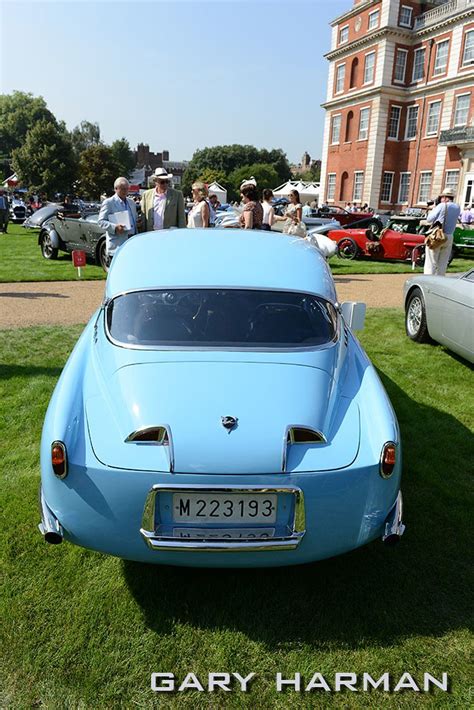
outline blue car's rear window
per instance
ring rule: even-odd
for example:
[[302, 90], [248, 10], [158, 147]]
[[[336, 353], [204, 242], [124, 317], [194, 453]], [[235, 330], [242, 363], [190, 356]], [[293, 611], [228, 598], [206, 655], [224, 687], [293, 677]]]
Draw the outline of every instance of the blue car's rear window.
[[309, 294], [265, 290], [211, 289], [175, 289], [132, 292], [115, 297], [107, 306], [106, 319], [108, 333], [113, 340], [126, 346], [161, 347], [165, 346], [190, 347], [281, 348], [318, 346], [331, 342], [336, 337], [337, 315], [333, 306], [323, 299]]

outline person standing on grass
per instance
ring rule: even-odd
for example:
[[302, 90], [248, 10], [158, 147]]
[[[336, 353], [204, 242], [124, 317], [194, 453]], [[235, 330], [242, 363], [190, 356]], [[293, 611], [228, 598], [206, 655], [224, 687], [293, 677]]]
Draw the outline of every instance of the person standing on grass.
[[143, 217], [144, 231], [148, 231], [168, 229], [173, 227], [182, 228], [186, 227], [186, 220], [183, 193], [170, 187], [170, 181], [174, 175], [168, 173], [166, 169], [162, 168], [156, 168], [153, 178], [155, 187], [144, 192], [141, 201], [141, 208]]
[[9, 207], [7, 198], [4, 193], [3, 189], [0, 189], [0, 230], [6, 234], [8, 229], [9, 213]]
[[261, 229], [268, 231], [270, 231], [273, 223], [275, 214], [273, 204], [272, 205], [273, 194], [272, 190], [267, 188], [263, 190], [262, 196], [263, 218]]
[[[98, 221], [99, 226], [106, 231], [106, 248], [108, 257], [111, 258], [114, 254], [117, 248], [123, 244], [130, 237], [137, 233], [137, 212], [135, 204], [133, 200], [127, 196], [129, 188], [129, 181], [124, 177], [118, 177], [114, 183], [115, 194], [111, 197], [104, 200], [100, 209]], [[127, 229], [124, 224], [117, 223], [112, 214], [127, 212], [130, 225], [130, 229]]]
[[445, 189], [440, 197], [440, 204], [433, 209], [426, 218], [426, 221], [433, 226], [437, 224], [442, 228], [447, 238], [445, 242], [440, 246], [434, 249], [426, 247], [425, 254], [424, 274], [445, 276], [453, 244], [453, 235], [456, 228], [461, 211], [460, 206], [454, 203], [454, 193], [449, 189]]
[[472, 210], [472, 206], [467, 206], [462, 212], [460, 216], [460, 221], [463, 229], [474, 229], [474, 214]]
[[192, 185], [193, 205], [188, 214], [188, 228], [205, 228], [209, 227], [210, 213], [209, 205], [207, 201], [208, 191], [206, 185], [202, 182], [197, 181]]

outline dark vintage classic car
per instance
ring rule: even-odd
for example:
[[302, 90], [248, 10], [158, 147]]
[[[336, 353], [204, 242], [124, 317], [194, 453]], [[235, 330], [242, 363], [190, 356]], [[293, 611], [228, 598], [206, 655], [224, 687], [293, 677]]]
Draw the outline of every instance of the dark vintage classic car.
[[377, 237], [370, 229], [357, 229], [335, 230], [330, 231], [327, 236], [337, 243], [337, 255], [343, 259], [369, 258], [375, 260], [403, 261], [418, 265], [423, 265], [425, 248], [424, 241], [424, 235], [400, 232], [387, 226]]
[[88, 214], [84, 213], [80, 216], [65, 215], [58, 210], [52, 217], [43, 223], [38, 237], [38, 241], [43, 257], [47, 259], [56, 259], [59, 251], [70, 252], [74, 250], [81, 250], [96, 263], [107, 270], [108, 266], [108, 259], [106, 253], [106, 236], [103, 229], [98, 224], [98, 212]]
[[321, 207], [313, 210], [312, 217], [318, 218], [319, 217], [323, 218], [328, 217], [336, 220], [343, 226], [365, 219], [373, 219], [374, 217], [373, 213], [369, 212], [352, 212], [340, 207]]
[[13, 223], [20, 224], [24, 222], [27, 216], [27, 208], [23, 200], [17, 198], [13, 198], [10, 205], [9, 210], [9, 220]]

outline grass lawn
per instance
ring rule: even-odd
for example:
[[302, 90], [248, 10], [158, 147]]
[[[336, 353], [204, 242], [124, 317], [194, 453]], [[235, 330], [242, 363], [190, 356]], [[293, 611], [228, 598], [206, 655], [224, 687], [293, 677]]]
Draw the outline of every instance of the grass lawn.
[[[51, 392], [81, 327], [45, 327], [3, 332], [1, 340], [1, 427], [1, 567], [5, 574], [0, 606], [3, 689], [0, 706], [8, 708], [231, 708], [415, 708], [467, 708], [471, 702], [472, 598], [472, 475], [473, 429], [472, 369], [439, 346], [415, 345], [404, 336], [402, 310], [371, 310], [362, 339], [384, 382], [400, 421], [404, 447], [405, 536], [397, 548], [387, 549], [379, 542], [340, 557], [299, 568], [232, 571], [157, 567], [123, 561], [66, 544], [48, 547], [38, 532], [37, 492], [39, 480], [39, 444], [42, 422]], [[337, 672], [371, 673], [375, 679], [387, 671], [397, 680], [406, 671], [421, 679], [424, 672], [450, 674], [451, 694], [380, 693], [276, 693], [273, 680], [277, 671], [290, 675], [300, 671], [307, 680], [317, 671], [329, 679]], [[209, 672], [258, 673], [250, 692], [154, 694], [149, 690], [151, 672], [173, 672], [182, 680], [188, 671], [204, 676]]]
[[[40, 248], [37, 243], [38, 233], [32, 230], [26, 230], [20, 225], [14, 225], [10, 224], [8, 236], [0, 234], [0, 282], [14, 282], [72, 280], [77, 280], [77, 270], [72, 266], [71, 255], [60, 252], [57, 260], [45, 260], [41, 255]], [[386, 273], [412, 273], [411, 266], [403, 263], [388, 263], [356, 260], [352, 261], [344, 261], [334, 256], [330, 261], [331, 269], [335, 275]], [[101, 268], [89, 263], [82, 271], [82, 280], [90, 280], [105, 279], [105, 274]], [[459, 258], [452, 261], [449, 272], [462, 272], [474, 267], [474, 259]], [[417, 268], [416, 272], [422, 273], [422, 269]]]

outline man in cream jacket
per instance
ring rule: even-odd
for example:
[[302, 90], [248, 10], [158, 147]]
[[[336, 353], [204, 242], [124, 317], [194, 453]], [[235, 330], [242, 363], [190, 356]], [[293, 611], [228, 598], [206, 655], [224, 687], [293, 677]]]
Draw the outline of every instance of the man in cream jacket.
[[157, 168], [153, 176], [155, 187], [143, 193], [141, 204], [144, 231], [160, 230], [175, 227], [183, 228], [186, 227], [186, 222], [183, 193], [168, 186], [173, 175], [167, 172], [164, 168]]
[[[129, 181], [124, 177], [118, 177], [114, 183], [115, 194], [111, 197], [106, 199], [102, 202], [99, 214], [98, 223], [106, 232], [107, 255], [111, 258], [118, 247], [126, 241], [131, 236], [137, 233], [137, 213], [136, 206], [133, 200], [127, 196], [129, 188]], [[113, 214], [128, 212], [128, 220], [130, 224], [130, 229], [125, 228], [124, 224], [119, 224], [112, 216]]]

